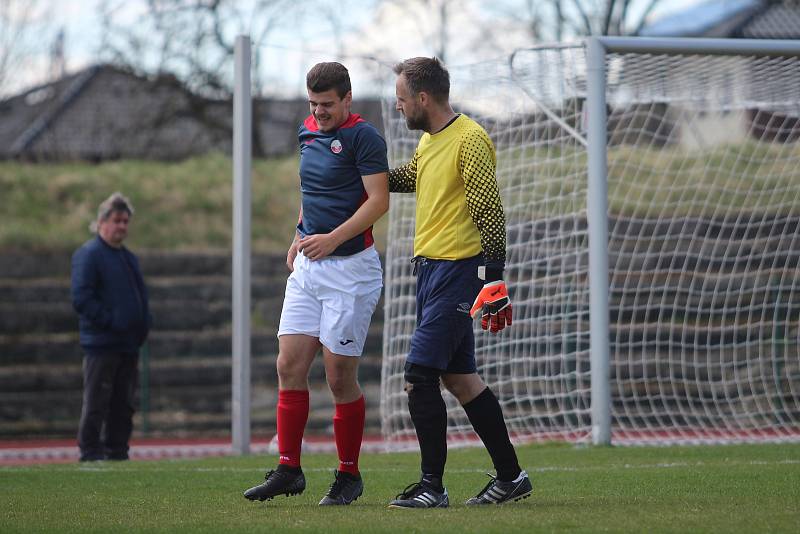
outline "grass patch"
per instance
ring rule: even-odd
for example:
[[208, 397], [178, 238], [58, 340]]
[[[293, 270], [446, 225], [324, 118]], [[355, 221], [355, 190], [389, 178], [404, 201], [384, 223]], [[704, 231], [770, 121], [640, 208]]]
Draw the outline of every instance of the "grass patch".
[[[112, 192], [118, 190], [130, 196], [137, 210], [128, 244], [134, 249], [192, 250], [231, 248], [231, 221], [232, 161], [218, 153], [174, 163], [129, 160], [92, 165], [84, 163], [40, 164], [0, 161], [0, 249], [73, 249], [89, 237], [87, 226], [96, 215], [97, 205]], [[797, 215], [800, 211], [800, 143], [782, 144], [749, 141], [738, 145], [722, 145], [706, 151], [686, 151], [679, 147], [652, 148], [622, 145], [609, 148], [608, 160], [610, 213], [651, 218], [683, 216], [716, 217], [750, 213]], [[498, 151], [498, 175], [509, 219], [549, 217], [586, 210], [586, 151], [581, 147], [551, 147], [536, 149], [516, 147]], [[252, 161], [252, 248], [258, 252], [285, 252], [294, 232], [300, 200], [297, 156]], [[385, 250], [388, 216], [377, 223], [375, 230], [379, 250]]]
[[[93, 165], [84, 163], [36, 164], [0, 161], [0, 249], [23, 250], [73, 249], [89, 238], [88, 225], [96, 216], [97, 206], [114, 191], [120, 191], [129, 196], [136, 210], [127, 244], [133, 249], [191, 250], [231, 248], [232, 220], [232, 161], [224, 155], [212, 154], [175, 163], [128, 160]], [[252, 249], [258, 252], [285, 252], [294, 234], [300, 202], [298, 160], [296, 156], [252, 161]], [[376, 234], [384, 236], [386, 222], [376, 226]], [[379, 247], [385, 247], [385, 238], [378, 239]]]
[[464, 533], [511, 532], [796, 532], [800, 519], [800, 445], [761, 445], [655, 448], [577, 448], [565, 445], [519, 447], [520, 461], [531, 473], [535, 492], [529, 499], [501, 507], [470, 509], [461, 504], [488, 481], [483, 472], [491, 467], [485, 452], [480, 449], [451, 450], [445, 482], [452, 499], [449, 510], [388, 510], [385, 504], [418, 476], [418, 454], [364, 454], [361, 463], [366, 493], [349, 508], [322, 509], [316, 505], [330, 484], [335, 458], [331, 455], [305, 455], [304, 462], [308, 484], [304, 495], [261, 503], [246, 502], [240, 492], [262, 479], [265, 462], [273, 463], [272, 457], [214, 458], [195, 460], [33, 466], [0, 468], [0, 486], [5, 489], [0, 511], [4, 532], [33, 531], [107, 532], [122, 529], [135, 531], [250, 532], [460, 532]]
[[[669, 217], [716, 217], [746, 213], [796, 215], [800, 214], [800, 143], [777, 144], [749, 141], [739, 144], [722, 145], [706, 150], [689, 151], [681, 147], [639, 147], [624, 145], [610, 147], [608, 151], [608, 178], [609, 210], [613, 214], [654, 219]], [[529, 218], [551, 217], [586, 210], [587, 172], [587, 151], [582, 147], [563, 147], [551, 146], [544, 148], [511, 148], [498, 152], [498, 176], [506, 203], [506, 210], [513, 217], [516, 211]]]

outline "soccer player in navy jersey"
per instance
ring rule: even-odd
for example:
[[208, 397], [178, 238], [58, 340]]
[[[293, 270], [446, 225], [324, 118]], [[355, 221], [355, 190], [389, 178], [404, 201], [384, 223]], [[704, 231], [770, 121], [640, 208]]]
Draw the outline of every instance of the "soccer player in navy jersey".
[[416, 194], [414, 258], [417, 281], [417, 325], [406, 360], [405, 375], [408, 406], [421, 449], [421, 479], [404, 490], [389, 506], [393, 508], [429, 508], [449, 506], [449, 496], [442, 482], [447, 453], [447, 414], [440, 387], [441, 383], [458, 399], [491, 458], [497, 473], [479, 493], [467, 501], [467, 505], [499, 504], [528, 497], [533, 489], [527, 473], [520, 468], [497, 398], [476, 372], [472, 318], [481, 315], [482, 328], [496, 334], [512, 322], [512, 306], [503, 277], [506, 242], [505, 219], [495, 174], [496, 158], [494, 147], [484, 128], [465, 115], [454, 112], [449, 102], [449, 73], [435, 57], [407, 59], [395, 67], [397, 108], [404, 116], [409, 129], [424, 131], [411, 162], [389, 171], [390, 191]]
[[382, 268], [373, 243], [372, 226], [389, 208], [387, 146], [379, 132], [357, 114], [351, 113], [351, 85], [348, 70], [338, 62], [316, 64], [307, 74], [307, 90], [311, 113], [299, 128], [301, 208], [296, 234], [287, 254], [287, 265], [291, 273], [287, 282], [279, 329], [277, 430], [279, 454], [278, 468], [267, 472], [265, 482], [246, 491], [243, 496], [251, 500], [267, 500], [279, 495], [302, 494], [306, 485], [300, 462], [302, 439], [309, 412], [308, 374], [313, 360], [321, 347], [327, 380], [335, 403], [333, 424], [339, 463], [333, 482], [319, 505], [348, 505], [362, 494], [363, 484], [358, 467], [365, 417], [365, 401], [357, 379], [357, 368], [371, 319], [382, 289]]

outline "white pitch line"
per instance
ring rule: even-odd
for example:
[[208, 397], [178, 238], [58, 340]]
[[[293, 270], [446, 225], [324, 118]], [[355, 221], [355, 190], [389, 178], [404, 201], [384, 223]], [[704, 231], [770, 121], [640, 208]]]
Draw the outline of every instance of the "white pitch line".
[[[139, 468], [120, 467], [116, 464], [112, 466], [94, 465], [89, 466], [81, 465], [76, 467], [62, 464], [54, 465], [22, 466], [0, 466], [0, 472], [35, 472], [39, 471], [56, 472], [73, 472], [77, 471], [86, 472], [111, 473], [124, 472], [203, 472], [237, 472], [260, 473], [264, 470], [260, 468], [228, 467], [182, 467], [172, 468], [143, 466]], [[607, 471], [637, 469], [667, 469], [693, 467], [706, 467], [710, 468], [755, 465], [795, 465], [800, 464], [800, 460], [790, 459], [775, 461], [765, 461], [761, 460], [745, 462], [681, 462], [646, 464], [612, 464], [604, 466], [543, 466], [525, 469], [532, 473]], [[364, 468], [360, 471], [367, 473], [384, 473], [405, 472], [410, 470], [397, 468]], [[446, 469], [447, 474], [458, 473], [462, 474], [485, 473], [487, 469]], [[332, 472], [335, 467], [303, 468], [304, 472]], [[172, 461], [185, 461], [181, 459]]]

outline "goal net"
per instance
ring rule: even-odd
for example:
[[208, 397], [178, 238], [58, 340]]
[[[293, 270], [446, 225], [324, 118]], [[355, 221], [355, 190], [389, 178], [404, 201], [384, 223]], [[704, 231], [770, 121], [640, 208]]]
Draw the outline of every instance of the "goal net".
[[[606, 55], [608, 148], [610, 376], [612, 434], [614, 443], [685, 443], [800, 440], [800, 63], [797, 58], [774, 58], [736, 55], [668, 55], [631, 53]], [[521, 50], [506, 60], [450, 69], [453, 107], [479, 121], [488, 131], [497, 149], [497, 175], [507, 219], [507, 265], [505, 277], [514, 305], [514, 325], [498, 335], [485, 334], [475, 322], [477, 370], [498, 396], [514, 441], [591, 441], [588, 232], [587, 228], [586, 51], [581, 44]], [[415, 280], [412, 269], [415, 196], [392, 194], [386, 266], [384, 348], [381, 404], [383, 435], [393, 448], [417, 447], [403, 386], [403, 365], [415, 324]], [[410, 160], [420, 133], [408, 131], [389, 94], [384, 100], [384, 123], [392, 167]], [[446, 392], [450, 444], [477, 443], [468, 420], [455, 399]]]

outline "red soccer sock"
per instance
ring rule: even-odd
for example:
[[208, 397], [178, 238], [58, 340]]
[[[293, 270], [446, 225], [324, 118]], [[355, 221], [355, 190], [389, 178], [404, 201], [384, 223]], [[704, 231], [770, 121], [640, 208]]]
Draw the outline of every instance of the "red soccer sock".
[[304, 431], [309, 413], [309, 392], [305, 390], [280, 390], [277, 408], [277, 421], [278, 445], [280, 458], [278, 463], [295, 467], [300, 467], [301, 448]]
[[358, 462], [362, 442], [365, 419], [365, 401], [363, 395], [354, 402], [335, 405], [335, 414], [333, 420], [335, 439], [338, 455], [340, 461], [338, 471], [347, 472], [355, 475], [359, 475]]

